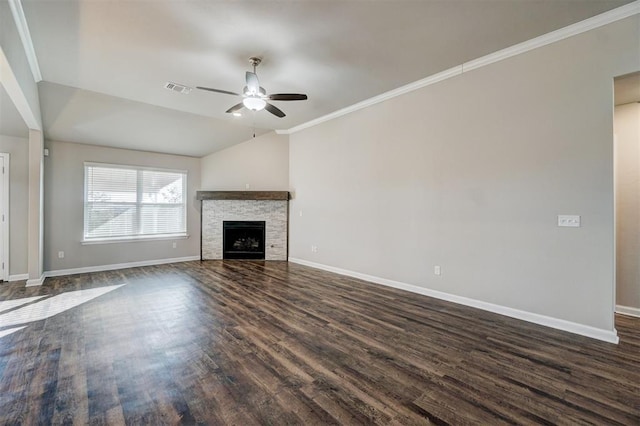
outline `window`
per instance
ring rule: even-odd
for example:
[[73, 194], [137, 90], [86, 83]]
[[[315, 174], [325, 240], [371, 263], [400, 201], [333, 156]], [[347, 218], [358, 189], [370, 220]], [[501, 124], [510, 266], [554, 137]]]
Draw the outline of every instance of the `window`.
[[147, 238], [174, 237], [186, 236], [186, 204], [185, 200], [187, 175], [185, 171], [168, 170], [93, 163], [85, 163], [84, 234], [84, 242]]

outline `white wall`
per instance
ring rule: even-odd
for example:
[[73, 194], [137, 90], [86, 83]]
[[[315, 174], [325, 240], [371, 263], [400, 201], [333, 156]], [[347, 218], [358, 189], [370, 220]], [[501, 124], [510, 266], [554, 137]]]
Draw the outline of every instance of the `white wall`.
[[[45, 271], [51, 271], [135, 262], [139, 262], [195, 256], [200, 256], [200, 202], [194, 198], [200, 182], [200, 159], [191, 157], [136, 151], [54, 141], [46, 141], [50, 154], [45, 160], [45, 236], [44, 251]], [[191, 238], [165, 241], [144, 241], [120, 243], [82, 245], [83, 229], [84, 161], [144, 166], [188, 170], [187, 231]], [[65, 251], [65, 258], [59, 259], [57, 255], [58, 251]], [[172, 248], [173, 241], [177, 243], [177, 248]]]
[[[290, 135], [290, 189], [295, 195], [290, 208], [290, 257], [461, 296], [609, 331], [613, 330], [613, 207], [612, 78], [640, 69], [640, 21], [637, 16], [498, 62]], [[557, 214], [581, 214], [582, 228], [557, 228]], [[442, 266], [442, 276], [433, 275], [434, 265]]]
[[9, 178], [10, 182], [9, 215], [9, 275], [22, 275], [27, 273], [27, 264], [28, 232], [27, 223], [28, 201], [28, 139], [0, 135], [0, 152], [10, 154], [10, 173]]
[[640, 102], [615, 107], [616, 157], [616, 208], [617, 242], [616, 253], [617, 257], [616, 274], [617, 283], [616, 290], [616, 304], [628, 308], [634, 308], [640, 312]]
[[287, 190], [289, 185], [289, 144], [287, 135], [277, 135], [274, 131], [234, 146], [214, 153], [202, 158], [201, 162], [202, 172], [202, 181], [201, 186], [203, 190], [246, 190], [246, 184], [250, 185], [249, 190]]

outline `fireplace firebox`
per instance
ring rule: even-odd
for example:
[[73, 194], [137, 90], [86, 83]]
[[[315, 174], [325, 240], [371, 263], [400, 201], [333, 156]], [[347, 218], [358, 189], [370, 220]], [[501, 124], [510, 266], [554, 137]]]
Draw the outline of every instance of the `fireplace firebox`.
[[265, 259], [265, 221], [223, 221], [223, 259]]

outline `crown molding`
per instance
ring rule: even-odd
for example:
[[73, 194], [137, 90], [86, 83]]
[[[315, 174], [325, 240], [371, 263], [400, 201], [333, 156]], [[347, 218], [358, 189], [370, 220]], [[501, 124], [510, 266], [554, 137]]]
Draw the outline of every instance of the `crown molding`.
[[568, 26], [529, 40], [470, 61], [463, 64], [463, 72], [467, 72], [518, 55], [525, 53], [530, 51], [586, 32], [640, 13], [640, 0], [637, 0], [626, 5], [595, 16]]
[[42, 127], [40, 116], [35, 114], [34, 113], [17, 79], [1, 46], [0, 47], [0, 74], [2, 77], [2, 84], [12, 101], [20, 115], [29, 129], [41, 131]]
[[287, 130], [275, 130], [279, 134], [291, 134], [299, 131], [333, 119], [382, 102], [390, 99], [419, 89], [453, 77], [462, 74], [462, 66], [457, 66], [441, 72], [381, 94], [337, 111], [302, 124]]
[[20, 0], [8, 0], [17, 29], [24, 48], [25, 54], [35, 81], [37, 83], [42, 81], [42, 77], [28, 26], [22, 5]]
[[462, 74], [530, 51], [600, 27], [635, 15], [640, 13], [640, 0], [636, 1], [557, 30], [481, 57], [409, 84], [400, 87], [323, 116], [288, 129], [276, 130], [276, 134], [292, 134], [339, 117], [393, 98], [451, 78]]

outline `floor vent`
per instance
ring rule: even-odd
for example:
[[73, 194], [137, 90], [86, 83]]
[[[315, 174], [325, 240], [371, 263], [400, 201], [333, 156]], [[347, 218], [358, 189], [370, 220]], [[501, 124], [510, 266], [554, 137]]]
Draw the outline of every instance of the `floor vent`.
[[188, 94], [191, 92], [192, 88], [190, 87], [175, 83], [171, 82], [168, 82], [163, 86], [167, 89], [184, 94]]

